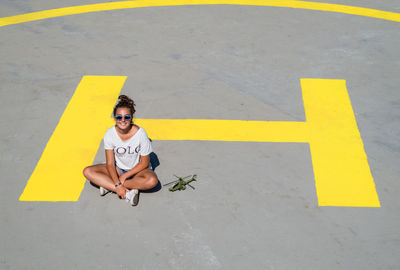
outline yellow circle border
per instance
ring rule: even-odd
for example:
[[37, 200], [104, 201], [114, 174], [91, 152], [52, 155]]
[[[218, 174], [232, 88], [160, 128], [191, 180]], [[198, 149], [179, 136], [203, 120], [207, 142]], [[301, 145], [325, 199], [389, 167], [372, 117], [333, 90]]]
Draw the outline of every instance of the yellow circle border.
[[366, 8], [324, 3], [290, 0], [256, 0], [252, 1], [248, 0], [137, 0], [135, 1], [125, 1], [102, 3], [68, 7], [41, 11], [6, 17], [0, 18], [0, 27], [10, 25], [33, 21], [64, 16], [71, 15], [103, 11], [124, 9], [144, 7], [167, 6], [202, 5], [236, 5], [259, 6], [283, 7], [303, 9], [341, 13], [381, 19], [396, 22], [400, 22], [400, 13], [390, 12]]

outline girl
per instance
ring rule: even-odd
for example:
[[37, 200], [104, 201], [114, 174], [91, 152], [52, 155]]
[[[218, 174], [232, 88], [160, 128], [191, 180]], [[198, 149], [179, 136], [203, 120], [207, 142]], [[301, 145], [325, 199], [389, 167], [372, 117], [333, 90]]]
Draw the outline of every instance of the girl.
[[103, 196], [111, 191], [115, 192], [121, 199], [125, 199], [131, 203], [131, 205], [136, 206], [139, 198], [139, 190], [146, 190], [155, 187], [158, 183], [158, 178], [151, 168], [150, 161], [150, 154], [153, 150], [149, 139], [144, 129], [132, 123], [135, 104], [133, 100], [124, 95], [120, 95], [117, 103], [113, 111], [114, 120], [116, 124], [105, 132], [104, 141], [104, 145], [106, 156], [106, 164], [100, 164], [89, 166], [84, 169], [83, 173], [86, 178], [100, 187], [100, 195]]

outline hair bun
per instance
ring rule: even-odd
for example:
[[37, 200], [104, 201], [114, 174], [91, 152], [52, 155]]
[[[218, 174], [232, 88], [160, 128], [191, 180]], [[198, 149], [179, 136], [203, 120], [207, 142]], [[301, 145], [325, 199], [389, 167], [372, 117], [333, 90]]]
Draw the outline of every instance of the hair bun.
[[132, 99], [125, 95], [120, 95], [119, 98], [119, 102], [124, 102], [134, 105], [134, 101]]
[[136, 105], [132, 99], [125, 95], [121, 95], [118, 97], [118, 101], [115, 107], [114, 108], [114, 113], [113, 113], [115, 116], [116, 110], [117, 108], [124, 107], [129, 108], [131, 111], [132, 116], [134, 114], [136, 110], [135, 109], [135, 105]]
[[127, 96], [125, 95], [120, 95], [119, 98], [119, 103], [126, 103], [132, 106], [135, 106], [135, 104], [133, 100]]

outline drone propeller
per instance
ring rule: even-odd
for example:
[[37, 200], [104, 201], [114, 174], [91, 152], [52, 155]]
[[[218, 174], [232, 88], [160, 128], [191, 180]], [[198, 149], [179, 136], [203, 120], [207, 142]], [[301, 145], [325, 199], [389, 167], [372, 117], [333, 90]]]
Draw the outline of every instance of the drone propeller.
[[180, 180], [176, 180], [174, 181], [173, 181], [163, 185], [164, 186], [166, 186], [177, 182]]
[[189, 175], [184, 177], [179, 177], [175, 175], [174, 176], [180, 180], [184, 180], [192, 176], [193, 175]]
[[192, 185], [188, 184], [186, 184], [194, 190], [195, 189]]

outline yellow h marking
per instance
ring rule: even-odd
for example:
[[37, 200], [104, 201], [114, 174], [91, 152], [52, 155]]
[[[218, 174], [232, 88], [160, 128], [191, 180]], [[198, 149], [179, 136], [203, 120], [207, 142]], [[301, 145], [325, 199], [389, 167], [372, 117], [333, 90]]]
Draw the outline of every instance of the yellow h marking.
[[314, 171], [319, 206], [341, 206], [380, 207], [379, 201], [364, 149], [362, 140], [356, 122], [344, 80], [330, 80], [302, 79], [301, 83], [306, 117], [306, 122], [308, 126], [309, 140]]
[[20, 198], [21, 201], [77, 201], [84, 186], [85, 181], [82, 173], [84, 166], [90, 165], [93, 161], [102, 138], [105, 132], [112, 124], [110, 117], [114, 105], [120, 91], [126, 79], [126, 76], [84, 76], [81, 81], [60, 120], [43, 153]]
[[[301, 79], [306, 118], [305, 122], [244, 121], [234, 120], [154, 119], [136, 119], [137, 123], [145, 128], [151, 137], [156, 140], [197, 140], [230, 141], [287, 142], [310, 143], [319, 206], [338, 206], [381, 207], [362, 142], [356, 123], [344, 80]], [[82, 168], [92, 162], [105, 131], [113, 123], [107, 118], [126, 77], [99, 77], [85, 76], [65, 112], [47, 146], [20, 200], [49, 201], [77, 201], [85, 181], [82, 175]], [[98, 116], [94, 125], [87, 128], [85, 120], [74, 133], [80, 115], [88, 113]], [[75, 134], [74, 143], [59, 152], [53, 150], [63, 145], [65, 141], [71, 141], [70, 137]], [[93, 99], [90, 108], [86, 108], [88, 99]], [[64, 162], [57, 164], [53, 163], [60, 160]], [[101, 112], [93, 114], [94, 109]], [[99, 99], [91, 95], [104, 97]], [[72, 104], [80, 102], [79, 106]], [[88, 141], [92, 142], [89, 146]]]

